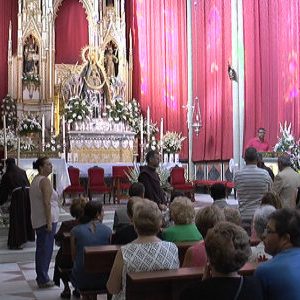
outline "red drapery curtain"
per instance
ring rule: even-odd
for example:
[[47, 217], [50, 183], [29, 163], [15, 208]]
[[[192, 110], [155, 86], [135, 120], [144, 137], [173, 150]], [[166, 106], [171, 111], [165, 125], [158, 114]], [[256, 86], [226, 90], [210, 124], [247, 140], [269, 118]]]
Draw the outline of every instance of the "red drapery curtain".
[[9, 0], [11, 1], [4, 0], [0, 0], [0, 102], [2, 102], [2, 99], [7, 95], [8, 73], [7, 57], [8, 51], [8, 42], [9, 26], [9, 22], [12, 21], [12, 34], [13, 48], [13, 52], [15, 52], [17, 43], [17, 22], [18, 4], [18, 0]]
[[224, 160], [229, 159], [233, 156], [232, 100], [232, 94], [231, 83], [228, 77], [227, 70], [227, 63], [231, 61], [231, 0], [196, 0], [193, 5], [192, 16], [193, 29], [192, 33], [193, 45], [193, 92], [194, 96], [199, 96], [203, 126], [198, 137], [194, 137], [193, 156], [193, 161], [210, 160]]
[[[148, 106], [150, 107], [152, 120], [160, 124], [160, 117], [164, 118], [164, 130], [182, 132], [184, 136], [187, 136], [186, 111], [181, 108], [187, 103], [187, 62], [186, 19], [186, 0], [164, 0], [146, 1], [132, 0], [127, 6], [127, 12], [130, 14], [129, 23], [133, 36], [134, 65], [133, 80], [133, 95], [140, 103], [144, 114]], [[187, 158], [187, 141], [185, 141], [181, 154], [181, 158]]]
[[56, 64], [64, 63], [69, 64], [74, 64], [77, 62], [81, 62], [81, 50], [84, 46], [88, 45], [88, 25], [87, 16], [83, 7], [81, 3], [77, 0], [64, 0], [61, 7], [59, 9], [57, 17], [55, 21], [56, 54], [55, 61]]
[[245, 59], [245, 113], [244, 146], [254, 136], [259, 127], [265, 127], [267, 131], [266, 137], [272, 147], [276, 144], [279, 131], [279, 122], [291, 122], [294, 135], [298, 140], [300, 133], [299, 110], [300, 112], [299, 93], [299, 46], [300, 38], [299, 34], [300, 8], [300, 4], [298, 0], [252, 0], [254, 1], [243, 1], [244, 33]]

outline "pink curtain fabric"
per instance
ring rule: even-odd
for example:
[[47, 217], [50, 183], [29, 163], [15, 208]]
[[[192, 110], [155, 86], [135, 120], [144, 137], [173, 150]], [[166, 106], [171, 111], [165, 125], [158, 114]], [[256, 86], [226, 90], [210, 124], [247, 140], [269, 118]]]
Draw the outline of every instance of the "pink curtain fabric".
[[245, 115], [244, 146], [254, 136], [259, 127], [265, 127], [267, 131], [266, 137], [272, 147], [276, 144], [279, 131], [279, 122], [287, 121], [292, 123], [292, 129], [295, 137], [299, 139], [300, 131], [299, 112], [300, 107], [299, 98], [299, 46], [300, 38], [299, 34], [300, 8], [300, 3], [296, 0], [255, 0], [249, 1], [245, 0], [243, 4], [244, 30], [245, 62]]
[[9, 22], [12, 21], [12, 32], [13, 50], [14, 54], [16, 52], [17, 38], [17, 22], [18, 4], [18, 0], [9, 0], [11, 1], [4, 0], [0, 0], [0, 79], [1, 77], [0, 84], [0, 102], [2, 102], [2, 99], [7, 95], [8, 73], [7, 57], [8, 51], [8, 42], [9, 26]]
[[193, 158], [194, 161], [223, 160], [230, 159], [233, 155], [232, 100], [232, 93], [231, 82], [228, 77], [227, 70], [227, 65], [231, 60], [231, 0], [198, 0], [194, 2], [192, 13], [193, 30], [192, 34], [193, 42], [193, 94], [199, 98], [200, 102], [203, 127], [202, 127], [199, 137], [194, 137]]
[[84, 46], [88, 45], [88, 25], [87, 16], [83, 7], [81, 3], [77, 0], [64, 0], [61, 7], [59, 9], [57, 17], [55, 21], [55, 26], [56, 52], [55, 63], [58, 64], [63, 63], [70, 64], [74, 64], [77, 62], [81, 62], [81, 50]]
[[[127, 4], [130, 16], [129, 23], [133, 36], [134, 63], [133, 95], [141, 104], [144, 114], [149, 106], [151, 111], [151, 118], [160, 125], [160, 118], [164, 117], [164, 126], [165, 130], [182, 132], [187, 137], [186, 111], [181, 107], [187, 103], [187, 62], [186, 19], [186, 0], [167, 0], [145, 1], [133, 0], [131, 4]], [[184, 146], [181, 152], [181, 158], [187, 158], [187, 141], [185, 141]]]

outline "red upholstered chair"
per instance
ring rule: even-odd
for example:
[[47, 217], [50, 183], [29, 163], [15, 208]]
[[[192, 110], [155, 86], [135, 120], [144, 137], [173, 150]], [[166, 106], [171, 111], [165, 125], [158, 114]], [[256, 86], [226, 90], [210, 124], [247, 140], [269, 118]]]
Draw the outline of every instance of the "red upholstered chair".
[[87, 191], [89, 199], [92, 200], [92, 195], [95, 194], [104, 194], [104, 204], [105, 202], [105, 194], [109, 193], [109, 200], [110, 202], [111, 189], [105, 184], [104, 177], [104, 169], [96, 166], [95, 167], [89, 168], [88, 171], [88, 182]]
[[85, 194], [85, 190], [83, 186], [81, 186], [80, 181], [80, 170], [77, 168], [71, 166], [69, 167], [68, 168], [68, 172], [71, 184], [71, 185], [66, 188], [63, 192], [63, 206], [65, 203], [65, 195], [67, 194], [71, 195], [72, 194], [79, 194], [77, 195]]
[[114, 204], [117, 200], [117, 203], [120, 203], [120, 199], [127, 199], [128, 197], [127, 192], [130, 188], [131, 184], [126, 174], [129, 174], [133, 167], [129, 166], [113, 166], [112, 169], [113, 185], [113, 189], [114, 193], [113, 194]]
[[175, 167], [171, 170], [170, 177], [170, 182], [174, 190], [177, 190], [182, 191], [192, 198], [191, 199], [193, 202], [194, 200], [194, 187], [192, 183], [191, 182], [187, 182], [185, 179], [184, 173], [185, 171], [183, 167]]

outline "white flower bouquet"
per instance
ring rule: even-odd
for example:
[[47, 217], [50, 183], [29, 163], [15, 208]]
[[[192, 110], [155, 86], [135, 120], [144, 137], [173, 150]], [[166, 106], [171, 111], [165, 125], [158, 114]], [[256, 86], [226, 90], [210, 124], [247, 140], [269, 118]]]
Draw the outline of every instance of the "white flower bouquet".
[[60, 152], [62, 150], [62, 146], [61, 146], [59, 138], [56, 136], [52, 136], [54, 137], [51, 137], [50, 141], [45, 144], [45, 150], [49, 152]]
[[22, 80], [24, 84], [33, 83], [35, 86], [39, 86], [40, 84], [40, 79], [39, 75], [35, 74], [28, 74], [24, 73], [22, 77]]
[[65, 106], [65, 114], [67, 122], [71, 124], [72, 123], [76, 121], [83, 121], [89, 118], [89, 116], [91, 112], [90, 107], [86, 101], [87, 100], [83, 99], [78, 96], [74, 97], [71, 97], [68, 102]]
[[37, 119], [35, 117], [31, 116], [27, 116], [21, 120], [18, 127], [18, 131], [20, 135], [25, 135], [29, 133], [36, 133], [41, 131], [42, 130], [41, 125]]
[[182, 145], [182, 143], [185, 139], [185, 137], [182, 137], [180, 133], [175, 132], [167, 131], [163, 138], [162, 142], [163, 148], [167, 153], [176, 153], [180, 152]]
[[[9, 128], [7, 128], [6, 133], [6, 137], [7, 147], [10, 149], [17, 149], [17, 138], [14, 132]], [[0, 130], [0, 145], [3, 146], [4, 146], [4, 132], [3, 130], [4, 129]]]
[[17, 118], [16, 105], [14, 99], [9, 95], [7, 95], [3, 100], [1, 106], [1, 117], [6, 116], [6, 125], [9, 126], [11, 125], [15, 127], [16, 126]]

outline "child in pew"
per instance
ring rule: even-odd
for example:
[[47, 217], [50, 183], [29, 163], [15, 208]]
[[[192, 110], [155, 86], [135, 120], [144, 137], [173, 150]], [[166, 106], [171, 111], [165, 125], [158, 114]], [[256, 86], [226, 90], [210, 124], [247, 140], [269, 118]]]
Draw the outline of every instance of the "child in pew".
[[77, 290], [90, 290], [98, 289], [100, 290], [105, 289], [107, 278], [106, 274], [87, 274], [84, 270], [84, 247], [89, 246], [109, 245], [111, 240], [112, 230], [102, 223], [103, 217], [103, 209], [102, 204], [98, 201], [91, 201], [86, 204], [84, 211], [84, 215], [80, 220], [80, 224], [74, 227], [71, 232], [71, 249], [73, 261], [73, 268], [70, 278], [73, 285]]
[[188, 299], [215, 300], [215, 299], [230, 300], [236, 299], [243, 300], [263, 300], [262, 288], [258, 280], [254, 276], [243, 277], [238, 274], [239, 269], [246, 263], [251, 253], [248, 235], [244, 229], [230, 222], [220, 222], [208, 231], [205, 240], [205, 246], [208, 260], [202, 280], [187, 287], [181, 294], [180, 299], [184, 300]]
[[143, 199], [134, 204], [133, 209], [133, 221], [138, 237], [138, 238], [131, 243], [121, 247], [116, 256], [107, 284], [108, 291], [113, 295], [113, 300], [121, 300], [125, 299], [126, 289], [126, 274], [129, 272], [137, 272], [176, 269], [179, 268], [178, 249], [174, 243], [162, 241], [156, 236], [162, 224], [162, 214], [156, 203], [147, 199]]
[[[88, 200], [84, 198], [73, 199], [70, 209], [70, 214], [74, 219], [62, 222], [58, 232], [56, 233], [55, 238], [56, 245], [61, 246], [63, 241], [63, 233], [69, 233], [75, 226], [79, 224], [79, 219], [83, 216], [84, 212], [84, 208]], [[55, 258], [54, 274], [53, 279], [55, 285], [60, 286], [60, 278], [64, 285], [64, 289], [60, 296], [61, 298], [66, 299], [70, 299], [71, 295], [70, 287], [68, 282], [70, 281], [69, 277], [67, 274], [60, 272], [59, 268], [64, 268], [68, 269], [72, 268], [73, 264], [72, 260], [67, 258], [63, 255], [62, 248], [60, 247]]]

